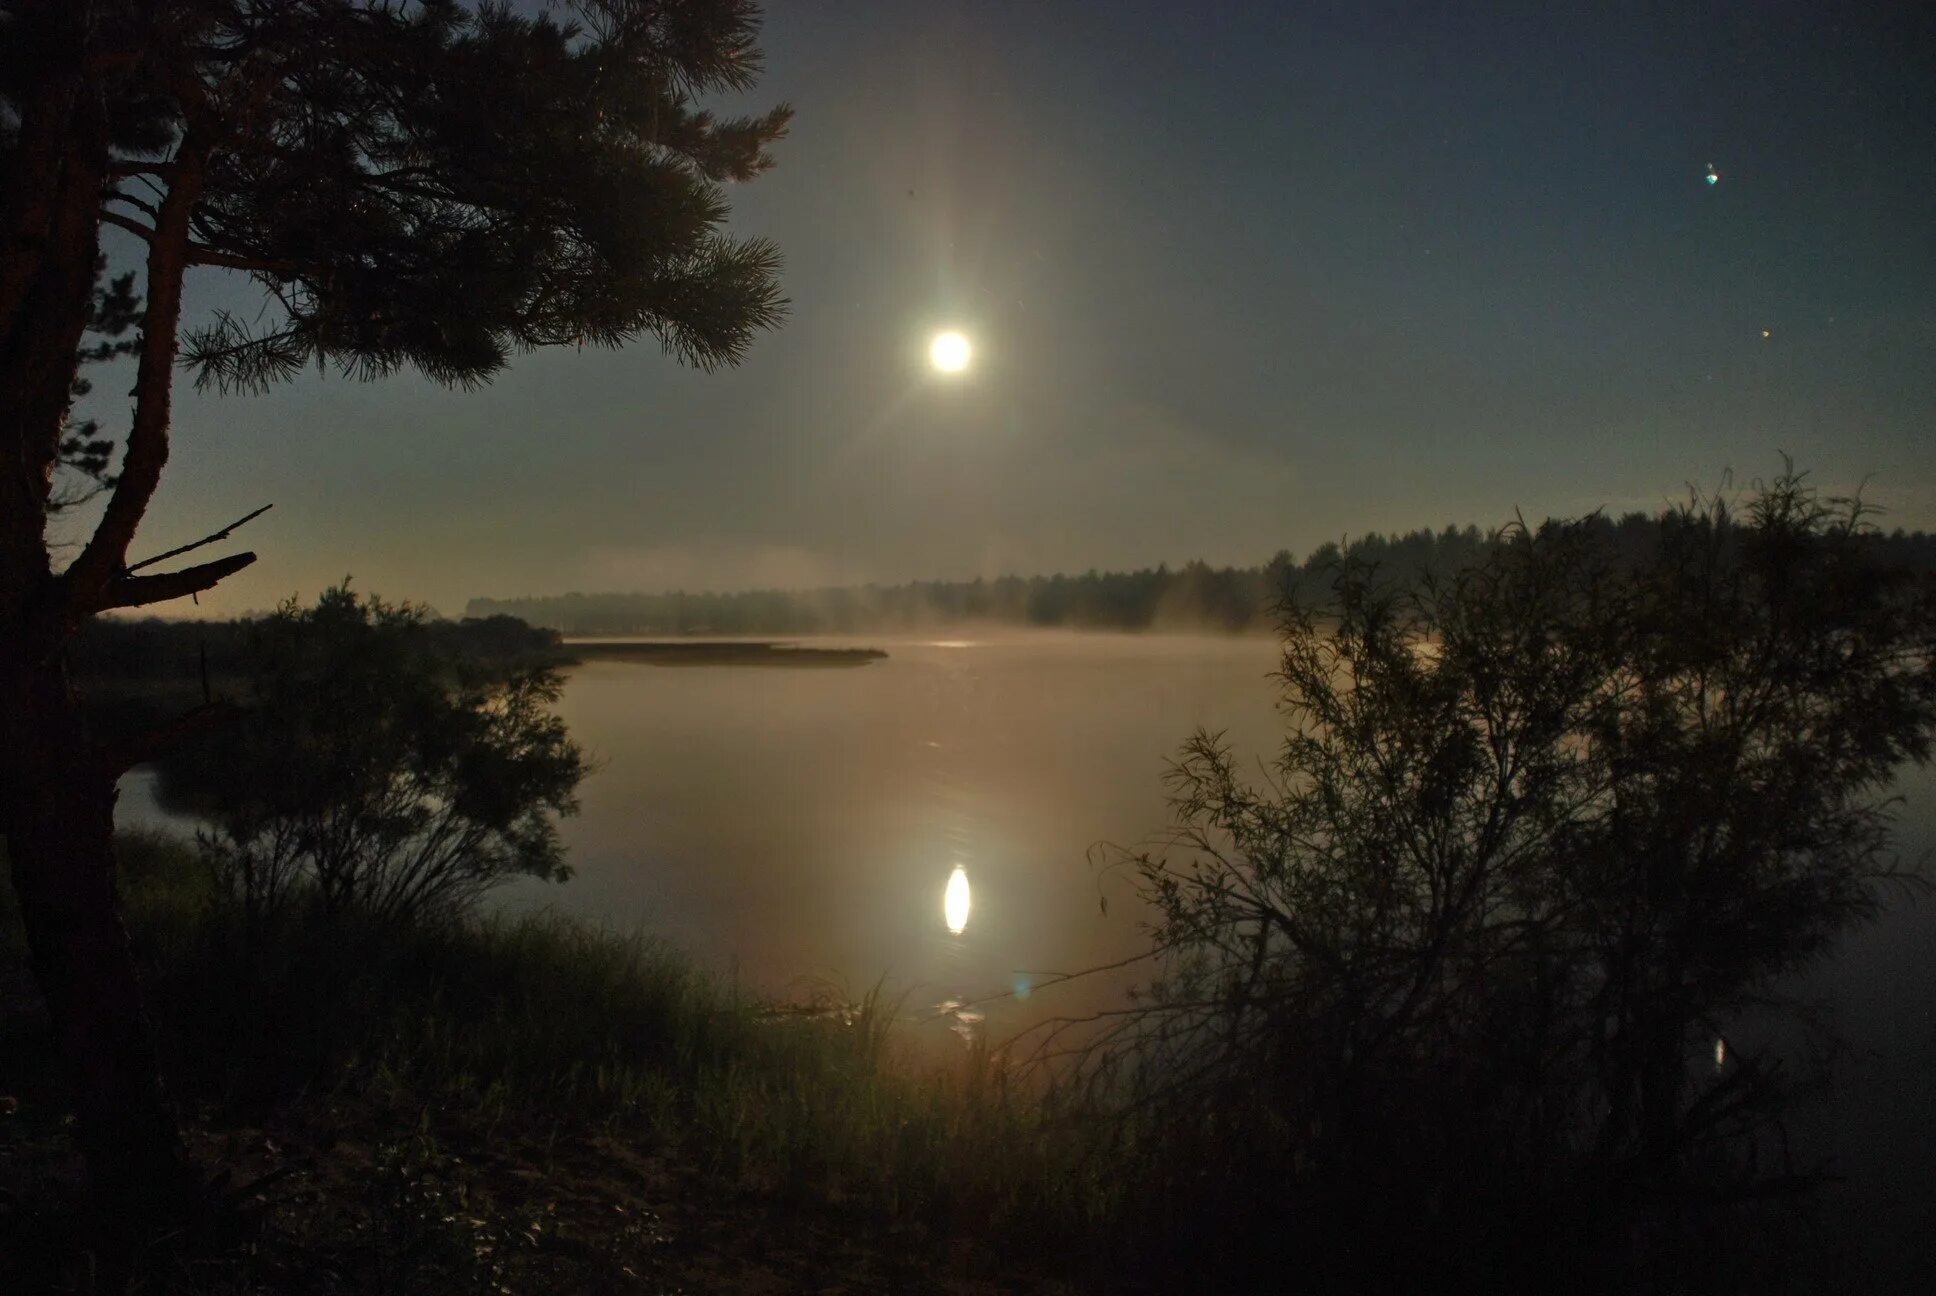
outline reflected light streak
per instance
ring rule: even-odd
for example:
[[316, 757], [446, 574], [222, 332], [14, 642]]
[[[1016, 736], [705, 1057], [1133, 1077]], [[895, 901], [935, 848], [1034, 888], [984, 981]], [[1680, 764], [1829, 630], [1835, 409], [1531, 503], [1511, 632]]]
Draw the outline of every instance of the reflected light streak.
[[944, 918], [950, 932], [958, 935], [963, 932], [968, 922], [971, 908], [971, 896], [969, 883], [964, 867], [956, 865], [944, 891], [943, 906]]

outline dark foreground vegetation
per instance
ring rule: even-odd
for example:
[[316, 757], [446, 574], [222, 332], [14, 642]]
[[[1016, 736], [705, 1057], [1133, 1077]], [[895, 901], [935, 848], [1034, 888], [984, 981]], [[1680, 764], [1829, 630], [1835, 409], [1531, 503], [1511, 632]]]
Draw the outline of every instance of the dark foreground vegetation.
[[[156, 606], [212, 589], [256, 560], [252, 552], [207, 553], [261, 509], [187, 544], [136, 543], [169, 461], [177, 369], [220, 391], [260, 390], [316, 369], [372, 379], [409, 367], [436, 384], [472, 386], [503, 370], [512, 355], [547, 346], [618, 346], [647, 337], [701, 369], [732, 364], [785, 314], [774, 245], [729, 232], [726, 185], [762, 175], [791, 116], [783, 104], [749, 116], [716, 116], [701, 100], [750, 91], [760, 74], [759, 9], [748, 0], [601, 0], [551, 7], [374, 0], [96, 0], [0, 0], [0, 823], [13, 895], [61, 1056], [102, 1228], [102, 1288], [121, 1288], [139, 1236], [194, 1213], [199, 1190], [151, 1045], [136, 963], [119, 909], [114, 848], [115, 782], [126, 770], [224, 715], [212, 703], [105, 741], [68, 675], [68, 647], [80, 629], [108, 610]], [[128, 422], [110, 431], [75, 408], [85, 365], [132, 360]], [[246, 274], [258, 304], [184, 319], [184, 281], [196, 267]], [[542, 858], [545, 844], [481, 806], [466, 806], [451, 826], [486, 834], [513, 859]], [[449, 850], [422, 813], [399, 807], [373, 825], [378, 840]], [[109, 277], [102, 230], [112, 225], [130, 257]]]
[[[1741, 498], [1701, 497], [1659, 519], [1646, 546], [1617, 545], [1594, 520], [1509, 527], [1464, 571], [1408, 585], [1345, 561], [1321, 607], [1295, 601], [1283, 611], [1282, 704], [1290, 732], [1278, 757], [1258, 772], [1212, 733], [1198, 733], [1171, 772], [1178, 831], [1166, 850], [1114, 855], [1154, 908], [1164, 975], [1080, 1065], [1168, 1118], [1172, 1137], [1236, 1182], [1271, 1185], [1269, 1193], [1218, 1199], [1200, 1225], [1219, 1247], [1249, 1248], [1286, 1214], [1305, 1225], [1276, 1232], [1285, 1270], [1341, 1261], [1354, 1280], [1451, 1274], [1532, 1288], [1543, 1273], [1625, 1289], [1708, 1291], [1797, 1281], [1813, 1258], [1780, 1203], [1807, 1205], [1828, 1169], [1790, 1157], [1783, 1116], [1810, 1075], [1754, 1025], [1795, 1013], [1790, 980], [1924, 878], [1894, 854], [1890, 789], [1902, 764], [1927, 762], [1936, 721], [1936, 583], [1875, 544], [1856, 501], [1822, 499], [1790, 471]], [[1748, 1237], [1792, 1270], [1764, 1272], [1735, 1246]], [[1395, 1239], [1424, 1267], [1388, 1267]], [[1861, 1239], [1906, 1254], [1908, 1239]]]
[[[127, 907], [167, 1073], [201, 1169], [222, 1174], [226, 1205], [198, 1230], [150, 1239], [135, 1272], [139, 1290], [161, 1292], [408, 1293], [1034, 1289], [1035, 1254], [1067, 1272], [1117, 1189], [1108, 1165], [1082, 1154], [1079, 1129], [1055, 1127], [986, 1050], [935, 1065], [899, 1057], [889, 1030], [897, 1005], [878, 994], [773, 1007], [742, 996], [644, 939], [608, 935], [552, 918], [431, 924], [302, 898], [251, 911], [185, 842], [122, 839]], [[25, 980], [15, 914], [0, 915], [0, 1252], [11, 1292], [90, 1291], [92, 1243], [45, 1018]]]
[[[1904, 1277], [1863, 1267], [1876, 1242], [1818, 1198], [1829, 1168], [1789, 1158], [1781, 1123], [1803, 1074], [1745, 1024], [1783, 1011], [1788, 982], [1914, 878], [1891, 855], [1887, 787], [1902, 762], [1927, 760], [1936, 713], [1936, 587], [1873, 543], [1856, 504], [1820, 499], [1792, 474], [1741, 500], [1695, 499], [1631, 552], [1591, 521], [1502, 530], [1480, 560], [1446, 578], [1399, 583], [1342, 560], [1323, 601], [1282, 607], [1285, 748], [1257, 783], [1213, 734], [1197, 735], [1173, 770], [1177, 833], [1162, 850], [1104, 857], [1138, 879], [1151, 921], [1153, 980], [1121, 1009], [1049, 1025], [1001, 1048], [920, 1052], [885, 992], [762, 1003], [650, 944], [551, 919], [489, 920], [473, 902], [503, 877], [565, 875], [550, 832], [583, 768], [545, 708], [555, 669], [507, 624], [467, 631], [343, 591], [236, 632], [235, 717], [162, 774], [214, 827], [197, 843], [124, 841], [122, 884], [164, 1066], [199, 1173], [219, 1176], [192, 1222], [142, 1237], [130, 1275], [147, 1291], [1188, 1290], [1810, 1291]], [[84, 1208], [48, 1031], [8, 913], [0, 1068], [0, 1247], [32, 1289], [88, 1291], [100, 1232]]]

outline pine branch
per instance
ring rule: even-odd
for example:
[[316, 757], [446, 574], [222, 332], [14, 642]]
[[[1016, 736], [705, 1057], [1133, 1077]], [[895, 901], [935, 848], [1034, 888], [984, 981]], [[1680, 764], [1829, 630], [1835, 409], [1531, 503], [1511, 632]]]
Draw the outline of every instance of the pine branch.
[[310, 345], [293, 327], [254, 337], [226, 311], [217, 311], [214, 325], [190, 331], [185, 338], [183, 364], [196, 371], [196, 388], [205, 389], [212, 386], [225, 394], [232, 391], [260, 392], [300, 371], [310, 353]]
[[118, 189], [107, 192], [104, 196], [104, 201], [113, 202], [123, 202], [143, 212], [152, 219], [157, 217], [159, 213], [158, 208], [153, 204]]
[[71, 624], [88, 610], [127, 603], [102, 603], [126, 559], [127, 549], [158, 485], [167, 458], [173, 370], [177, 353], [185, 250], [193, 209], [201, 194], [204, 167], [211, 145], [202, 132], [189, 130], [174, 157], [180, 172], [162, 205], [156, 227], [148, 238], [146, 307], [142, 316], [135, 390], [136, 401], [119, 478], [92, 536], [61, 578], [66, 616]]
[[212, 588], [222, 580], [256, 561], [257, 554], [246, 552], [178, 571], [152, 576], [123, 576], [111, 582], [88, 611], [92, 612], [115, 608], [146, 606], [197, 593]]
[[155, 233], [154, 229], [130, 217], [104, 209], [100, 214], [100, 219], [105, 223], [117, 226], [132, 233], [145, 242], [151, 241]]
[[186, 262], [192, 266], [210, 266], [249, 271], [263, 274], [294, 275], [303, 269], [300, 263], [294, 261], [223, 252], [199, 243], [192, 242], [187, 245]]
[[142, 176], [156, 176], [164, 179], [173, 174], [175, 168], [172, 163], [164, 161], [122, 160], [108, 164], [107, 173], [110, 177], [120, 178]]

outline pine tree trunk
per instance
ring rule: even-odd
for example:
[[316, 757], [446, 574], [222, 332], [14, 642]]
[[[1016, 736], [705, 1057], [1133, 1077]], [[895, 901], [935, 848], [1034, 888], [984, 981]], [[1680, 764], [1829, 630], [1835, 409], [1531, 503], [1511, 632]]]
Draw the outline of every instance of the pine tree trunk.
[[1642, 1041], [1643, 1053], [1640, 1080], [1640, 1131], [1646, 1166], [1658, 1184], [1672, 1184], [1678, 1179], [1682, 1107], [1686, 1088], [1686, 1013], [1678, 987], [1660, 993]]
[[47, 1003], [77, 1120], [77, 1133], [102, 1221], [114, 1229], [135, 1229], [160, 1217], [179, 1218], [190, 1204], [193, 1179], [159, 1077], [151, 1033], [142, 1007], [131, 945], [119, 911], [113, 852], [114, 775], [86, 734], [58, 657], [35, 662], [17, 637], [1, 647], [0, 749], [4, 749], [4, 822], [12, 879], [38, 981]]
[[44, 531], [50, 480], [74, 381], [96, 269], [100, 197], [108, 154], [104, 90], [87, 60], [93, 32], [88, 5], [32, 6], [42, 45], [41, 69], [23, 99], [14, 168], [0, 200], [0, 830], [38, 982], [45, 997], [77, 1119], [76, 1131], [103, 1223], [125, 1232], [161, 1215], [178, 1219], [193, 1205], [192, 1177], [163, 1091], [116, 891], [112, 825], [117, 770], [90, 739], [68, 682], [60, 645], [95, 606], [76, 602], [51, 569]]

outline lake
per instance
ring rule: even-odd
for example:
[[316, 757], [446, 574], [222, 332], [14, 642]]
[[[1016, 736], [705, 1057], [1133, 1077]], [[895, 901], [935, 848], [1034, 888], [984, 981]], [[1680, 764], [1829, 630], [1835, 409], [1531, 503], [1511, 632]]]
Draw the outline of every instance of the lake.
[[[1011, 633], [986, 637], [828, 641], [886, 647], [889, 657], [860, 667], [714, 666], [592, 661], [570, 671], [560, 709], [597, 766], [581, 788], [582, 812], [563, 826], [576, 876], [562, 887], [523, 882], [499, 897], [512, 910], [547, 906], [615, 928], [652, 932], [758, 991], [801, 995], [820, 982], [857, 995], [882, 977], [941, 1044], [947, 1029], [1002, 1038], [1034, 1020], [1118, 1002], [1137, 969], [1045, 988], [1053, 976], [1113, 962], [1142, 949], [1139, 914], [1125, 879], [1101, 874], [1088, 857], [1096, 843], [1148, 841], [1167, 825], [1164, 765], [1196, 726], [1222, 730], [1250, 757], [1271, 755], [1279, 738], [1272, 639]], [[1806, 984], [1854, 1047], [1832, 1093], [1801, 1110], [1793, 1126], [1802, 1151], [1838, 1156], [1862, 1218], [1884, 1236], [1936, 1230], [1936, 1124], [1928, 1094], [1936, 1069], [1936, 904], [1925, 899], [1859, 934]], [[1936, 846], [1936, 778], [1921, 770], [1904, 778], [1900, 844], [1912, 858]], [[969, 893], [965, 925], [952, 932], [943, 902], [958, 871]], [[130, 821], [155, 816], [138, 771], [123, 802]]]
[[[801, 641], [886, 647], [888, 658], [858, 667], [659, 666], [595, 660], [571, 671], [561, 712], [599, 766], [582, 787], [582, 813], [564, 829], [577, 876], [562, 887], [520, 885], [507, 902], [522, 907], [545, 904], [619, 928], [652, 931], [760, 990], [801, 995], [817, 980], [856, 995], [884, 976], [922, 1032], [1005, 1037], [1036, 1020], [1118, 1004], [1142, 968], [1042, 988], [1053, 975], [1113, 963], [1145, 948], [1127, 878], [1100, 873], [1088, 856], [1096, 843], [1149, 841], [1169, 823], [1163, 768], [1196, 726], [1222, 731], [1249, 758], [1274, 755], [1283, 729], [1275, 708], [1275, 639], [1012, 632], [985, 637]], [[1876, 1288], [1889, 1288], [1921, 1262], [1919, 1239], [1936, 1233], [1936, 901], [1925, 899], [1857, 935], [1804, 985], [1852, 1047], [1830, 1092], [1797, 1110], [1790, 1129], [1802, 1155], [1832, 1157], [1851, 1182], [1828, 1197], [1833, 1218], [1850, 1225]], [[1936, 776], [1915, 770], [1902, 783], [1901, 846], [1911, 858], [1936, 848]], [[963, 930], [951, 933], [943, 900], [958, 869], [971, 901]]]
[[[1028, 996], [984, 1005], [991, 1029], [1119, 998], [1124, 976], [1038, 989], [1046, 978], [1120, 960], [1144, 947], [1127, 879], [1104, 876], [1087, 858], [1096, 843], [1145, 841], [1167, 824], [1164, 763], [1197, 725], [1226, 730], [1248, 750], [1266, 750], [1276, 731], [1271, 639], [1044, 635], [872, 641], [889, 650], [887, 659], [851, 668], [660, 666], [594, 660], [571, 671], [561, 713], [599, 766], [582, 787], [582, 813], [565, 828], [577, 876], [563, 887], [519, 886], [510, 904], [545, 904], [622, 928], [644, 927], [767, 992], [794, 993], [816, 978], [860, 991], [884, 976], [914, 1010], [1018, 991]], [[970, 902], [962, 931], [951, 932], [943, 900], [958, 870]]]

